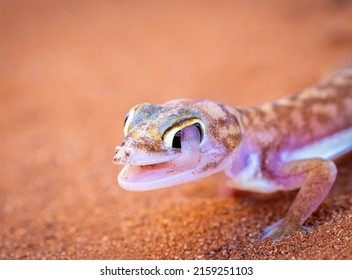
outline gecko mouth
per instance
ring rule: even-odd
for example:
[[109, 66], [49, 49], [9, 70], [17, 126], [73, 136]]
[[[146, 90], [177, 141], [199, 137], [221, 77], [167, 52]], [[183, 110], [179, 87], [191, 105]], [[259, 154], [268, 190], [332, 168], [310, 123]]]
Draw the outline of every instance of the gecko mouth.
[[186, 162], [185, 164], [181, 164], [177, 159], [168, 162], [146, 165], [125, 165], [119, 174], [118, 179], [119, 185], [125, 189], [135, 191], [141, 191], [160, 188], [174, 185], [179, 184], [179, 180], [176, 179], [188, 171], [193, 169], [198, 164], [195, 162]]

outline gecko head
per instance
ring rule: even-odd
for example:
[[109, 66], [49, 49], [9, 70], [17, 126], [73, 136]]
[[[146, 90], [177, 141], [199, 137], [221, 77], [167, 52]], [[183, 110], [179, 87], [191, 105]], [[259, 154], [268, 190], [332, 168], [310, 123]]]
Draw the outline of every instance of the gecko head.
[[208, 176], [225, 169], [230, 165], [232, 152], [240, 144], [240, 128], [236, 117], [219, 104], [209, 101], [197, 101], [185, 99], [176, 100], [160, 105], [146, 103], [133, 107], [126, 116], [124, 127], [125, 138], [121, 145], [117, 147], [113, 163], [125, 165], [118, 176], [119, 185], [127, 190], [142, 191], [172, 186], [192, 181]]

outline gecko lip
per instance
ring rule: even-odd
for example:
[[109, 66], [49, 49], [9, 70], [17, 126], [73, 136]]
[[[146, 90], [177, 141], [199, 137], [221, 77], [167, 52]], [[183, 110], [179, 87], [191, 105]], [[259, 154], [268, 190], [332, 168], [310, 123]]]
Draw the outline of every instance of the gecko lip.
[[152, 157], [145, 153], [134, 149], [123, 147], [116, 147], [116, 152], [113, 158], [113, 164], [118, 165], [144, 166], [149, 166], [153, 165], [160, 164], [173, 160], [181, 155], [177, 150], [175, 150], [166, 152], [168, 153], [163, 154], [163, 158]]
[[165, 162], [152, 164], [140, 165], [125, 165], [118, 175], [118, 182], [121, 187], [127, 190], [132, 191], [141, 191], [155, 189], [163, 187], [175, 185], [174, 181], [180, 176], [189, 171], [188, 167], [178, 166], [175, 160]]

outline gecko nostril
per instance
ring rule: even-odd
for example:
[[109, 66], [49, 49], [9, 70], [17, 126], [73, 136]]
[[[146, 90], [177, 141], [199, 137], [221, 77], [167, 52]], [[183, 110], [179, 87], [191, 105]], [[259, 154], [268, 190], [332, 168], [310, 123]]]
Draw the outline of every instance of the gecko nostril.
[[127, 146], [124, 150], [124, 155], [126, 158], [132, 156], [133, 154], [133, 150], [131, 148], [127, 148]]
[[120, 157], [118, 156], [117, 151], [115, 155], [113, 158], [113, 163], [118, 163], [120, 161]]

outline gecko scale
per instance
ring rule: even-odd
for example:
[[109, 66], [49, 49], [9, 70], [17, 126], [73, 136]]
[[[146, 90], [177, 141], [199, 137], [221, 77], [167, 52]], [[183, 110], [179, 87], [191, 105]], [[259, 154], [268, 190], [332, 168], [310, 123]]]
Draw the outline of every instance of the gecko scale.
[[352, 66], [342, 70], [326, 81], [292, 96], [251, 108], [238, 108], [206, 100], [180, 99], [170, 101], [161, 105], [145, 103], [132, 108], [126, 117], [124, 129], [125, 138], [121, 145], [117, 147], [113, 163], [125, 165], [118, 176], [119, 185], [127, 190], [141, 191], [167, 187], [196, 180], [222, 171], [229, 180], [223, 184], [250, 191], [264, 192], [285, 191], [299, 189], [296, 197], [285, 218], [266, 228], [262, 237], [284, 238], [296, 230], [304, 230], [303, 223], [327, 196], [336, 178], [337, 168], [333, 160], [352, 149]]

